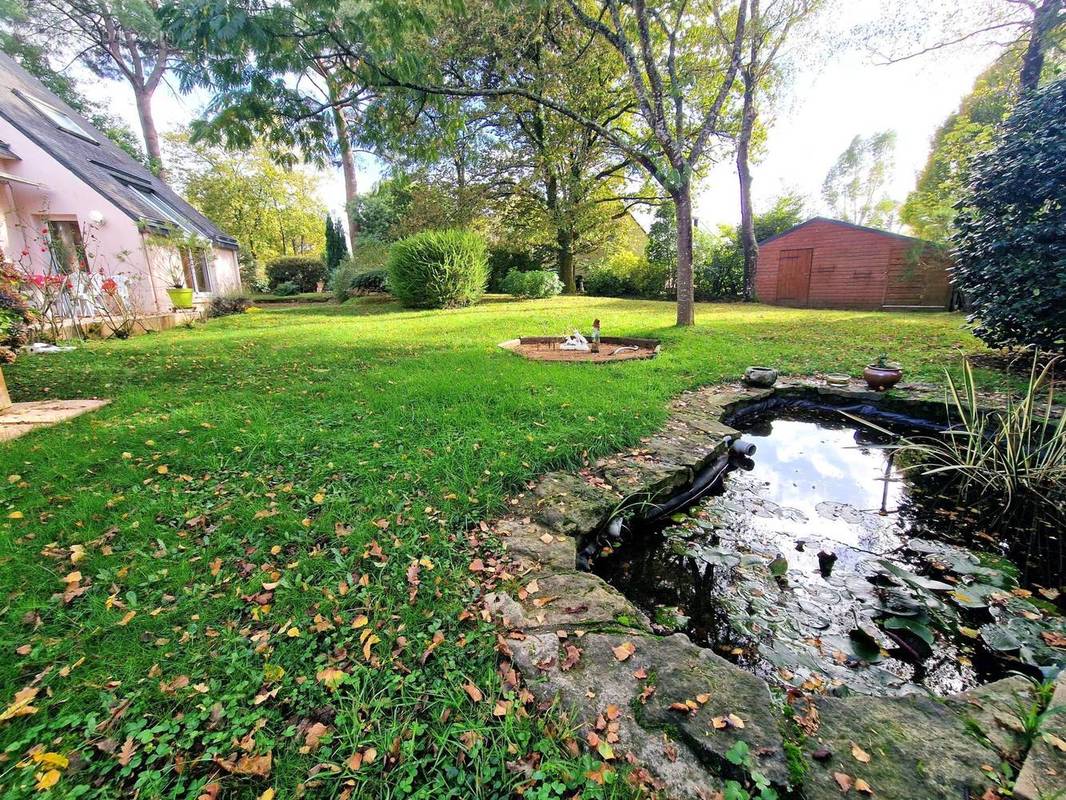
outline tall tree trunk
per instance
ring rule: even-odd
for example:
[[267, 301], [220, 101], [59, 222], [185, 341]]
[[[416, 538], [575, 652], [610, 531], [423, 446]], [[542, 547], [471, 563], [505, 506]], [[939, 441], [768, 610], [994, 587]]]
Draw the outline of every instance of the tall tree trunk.
[[151, 168], [154, 174], [165, 179], [165, 172], [163, 164], [158, 133], [155, 124], [151, 106], [152, 92], [145, 88], [134, 86], [135, 100], [143, 135], [147, 154], [151, 162]]
[[1034, 16], [1028, 45], [1023, 57], [1020, 83], [1023, 93], [1035, 90], [1038, 86], [1044, 62], [1049, 36], [1056, 25], [1062, 9], [1062, 0], [1043, 0], [1034, 11]]
[[676, 193], [672, 193], [672, 198], [675, 205], [677, 226], [677, 269], [676, 280], [677, 302], [677, 326], [685, 326], [694, 324], [694, 307], [693, 254], [691, 188], [687, 181]]
[[340, 153], [340, 157], [343, 175], [346, 202], [345, 207], [349, 238], [353, 254], [355, 250], [358, 225], [355, 204], [357, 197], [357, 176], [353, 151], [350, 140], [348, 124], [340, 109], [333, 107], [333, 116]]
[[744, 90], [742, 118], [737, 145], [737, 161], [740, 195], [740, 208], [741, 214], [740, 237], [744, 260], [743, 275], [743, 292], [745, 300], [752, 300], [754, 296], [754, 283], [758, 254], [758, 244], [756, 239], [751, 194], [751, 176], [749, 162], [751, 138], [756, 117], [754, 75], [744, 74]]
[[557, 266], [560, 279], [564, 286], [564, 293], [573, 294], [577, 293], [574, 270], [574, 237], [570, 229], [561, 225], [556, 231], [557, 247]]

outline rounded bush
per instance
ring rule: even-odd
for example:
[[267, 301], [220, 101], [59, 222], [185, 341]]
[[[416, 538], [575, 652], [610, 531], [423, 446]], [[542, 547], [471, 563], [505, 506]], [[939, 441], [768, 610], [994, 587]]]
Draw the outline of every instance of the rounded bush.
[[390, 291], [404, 306], [415, 308], [451, 308], [469, 305], [478, 301], [485, 291], [489, 276], [485, 240], [476, 233], [461, 230], [424, 231], [392, 244], [388, 270]]
[[283, 283], [290, 282], [296, 285], [299, 292], [315, 292], [319, 281], [324, 281], [327, 276], [325, 265], [321, 258], [306, 256], [294, 256], [276, 259], [268, 264], [266, 270], [269, 285], [275, 292], [278, 285]]
[[273, 290], [273, 293], [278, 296], [291, 296], [297, 294], [300, 290], [296, 283], [290, 281], [286, 281], [276, 285]]
[[502, 291], [520, 298], [546, 298], [555, 296], [561, 293], [564, 287], [556, 272], [545, 270], [525, 271], [513, 270], [508, 272], [501, 284]]
[[353, 255], [343, 260], [334, 272], [331, 281], [331, 288], [337, 301], [342, 302], [352, 297], [374, 293], [387, 292], [387, 268], [390, 246], [386, 243], [368, 240], [360, 240]]
[[228, 315], [244, 313], [251, 305], [251, 299], [241, 291], [235, 291], [217, 295], [212, 298], [207, 314], [212, 317], [220, 317]]

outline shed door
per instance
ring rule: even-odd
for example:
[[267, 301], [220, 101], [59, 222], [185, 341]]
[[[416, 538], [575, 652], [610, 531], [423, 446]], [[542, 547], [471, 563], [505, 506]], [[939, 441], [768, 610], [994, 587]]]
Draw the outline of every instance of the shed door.
[[779, 258], [777, 292], [777, 302], [782, 304], [804, 306], [808, 305], [809, 295], [809, 290], [813, 252], [812, 248], [802, 249], [782, 250]]

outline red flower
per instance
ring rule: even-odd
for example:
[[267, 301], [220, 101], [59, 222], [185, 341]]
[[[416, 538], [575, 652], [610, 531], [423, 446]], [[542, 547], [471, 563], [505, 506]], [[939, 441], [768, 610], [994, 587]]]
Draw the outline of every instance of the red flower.
[[116, 292], [118, 287], [116, 282], [112, 278], [108, 278], [103, 281], [102, 286], [103, 291], [108, 294], [112, 296]]

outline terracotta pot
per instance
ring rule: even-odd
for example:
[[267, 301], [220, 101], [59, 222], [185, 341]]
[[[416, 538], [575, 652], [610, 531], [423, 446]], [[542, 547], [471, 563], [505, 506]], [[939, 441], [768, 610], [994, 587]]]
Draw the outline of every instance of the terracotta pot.
[[190, 309], [194, 307], [193, 300], [193, 289], [187, 288], [168, 288], [167, 293], [174, 308], [179, 309]]
[[863, 376], [870, 388], [876, 391], [884, 391], [890, 388], [899, 382], [902, 377], [902, 371], [900, 368], [884, 367], [873, 365], [868, 365], [863, 372]]

